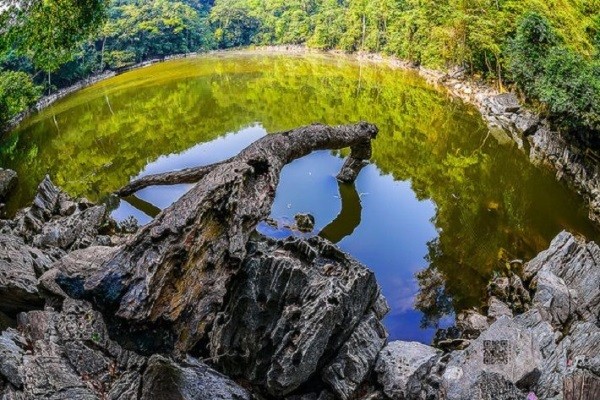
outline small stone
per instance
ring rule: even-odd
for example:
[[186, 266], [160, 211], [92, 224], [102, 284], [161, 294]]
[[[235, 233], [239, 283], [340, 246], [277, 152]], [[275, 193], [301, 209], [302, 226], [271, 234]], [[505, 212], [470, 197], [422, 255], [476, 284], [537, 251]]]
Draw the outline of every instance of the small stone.
[[313, 231], [315, 224], [315, 217], [310, 214], [298, 214], [295, 216], [296, 226], [300, 232], [309, 233]]

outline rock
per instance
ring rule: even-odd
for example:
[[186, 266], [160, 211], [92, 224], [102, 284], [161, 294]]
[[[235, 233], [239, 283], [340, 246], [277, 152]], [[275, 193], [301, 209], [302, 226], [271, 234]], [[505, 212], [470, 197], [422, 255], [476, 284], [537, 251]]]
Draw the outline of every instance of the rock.
[[532, 113], [527, 111], [518, 115], [514, 123], [516, 128], [522, 135], [527, 136], [534, 134], [538, 127], [540, 123], [539, 117]]
[[496, 114], [514, 113], [520, 110], [521, 107], [517, 98], [514, 93], [499, 94], [501, 95], [492, 96], [487, 99], [487, 105], [492, 112]]
[[18, 333], [13, 330], [6, 330], [0, 337], [0, 375], [16, 388], [21, 388], [23, 385], [23, 380], [21, 375], [19, 369], [22, 364], [25, 352], [24, 350], [26, 343], [22, 342]]
[[76, 202], [55, 186], [47, 175], [39, 186], [35, 199], [30, 207], [22, 211], [17, 215], [15, 232], [24, 237], [27, 242], [38, 248], [51, 249], [60, 249], [68, 251], [84, 248], [97, 243], [102, 237], [99, 232], [109, 224], [108, 216], [105, 205], [96, 206], [83, 199]]
[[452, 353], [443, 376], [443, 388], [449, 399], [470, 399], [480, 385], [478, 381], [481, 372], [497, 374], [503, 379], [513, 383], [520, 388], [526, 390], [534, 386], [539, 378], [543, 362], [543, 358], [537, 340], [530, 332], [508, 317], [501, 317], [476, 339], [464, 350]]
[[525, 399], [525, 394], [518, 389], [515, 384], [505, 378], [501, 375], [496, 373], [482, 372], [477, 378], [473, 391], [468, 399], [487, 400], [521, 400]]
[[[71, 252], [53, 264], [51, 269], [40, 277], [39, 282], [40, 287], [50, 294], [62, 298], [67, 298], [66, 294], [56, 281], [56, 279], [61, 273], [66, 274], [78, 281], [82, 277], [87, 276], [101, 268], [103, 262], [118, 250], [118, 247], [94, 246], [88, 248]], [[73, 293], [77, 293], [78, 289], [74, 287], [71, 288]]]
[[439, 358], [441, 354], [440, 350], [415, 342], [407, 342], [395, 341], [390, 343], [383, 349], [379, 355], [375, 369], [378, 382], [383, 386], [385, 394], [392, 400], [401, 400], [409, 398], [421, 398], [412, 396], [420, 395], [422, 383], [432, 367]]
[[8, 196], [10, 191], [13, 189], [16, 184], [17, 180], [17, 174], [15, 171], [8, 169], [4, 169], [0, 168], [0, 200], [6, 200]]
[[458, 314], [456, 318], [456, 324], [457, 328], [461, 330], [464, 338], [471, 339], [475, 338], [479, 336], [481, 332], [485, 331], [489, 326], [488, 322], [486, 317], [473, 310], [468, 310]]
[[513, 273], [508, 276], [503, 276], [493, 279], [488, 286], [488, 295], [491, 297], [495, 297], [509, 306], [514, 312], [519, 313], [523, 312], [529, 309], [529, 305], [531, 301], [531, 297], [529, 293], [525, 288], [520, 277]]
[[249, 393], [230, 380], [191, 357], [182, 362], [176, 362], [161, 356], [154, 356], [148, 359], [124, 349], [110, 339], [101, 314], [93, 310], [88, 302], [66, 299], [61, 312], [49, 310], [28, 312], [19, 315], [19, 330], [5, 330], [0, 336], [0, 377], [10, 383], [4, 387], [0, 386], [0, 397], [19, 399], [91, 400], [212, 399], [250, 399]]
[[30, 310], [42, 307], [43, 302], [38, 293], [37, 284], [37, 274], [40, 274], [47, 269], [51, 262], [42, 252], [26, 245], [22, 238], [9, 234], [2, 234], [0, 237], [0, 311], [14, 316], [18, 311]]
[[295, 220], [297, 229], [301, 232], [309, 233], [313, 231], [315, 225], [315, 221], [314, 217], [310, 214], [298, 214], [296, 215], [295, 216]]
[[339, 398], [346, 400], [350, 398], [362, 382], [364, 382], [371, 371], [381, 349], [385, 346], [388, 336], [377, 315], [373, 312], [363, 319], [346, 342], [339, 351], [335, 358], [323, 369], [322, 375], [322, 379], [337, 393]]
[[[552, 242], [548, 250], [544, 251], [525, 265], [524, 273], [526, 279], [531, 279], [535, 276], [550, 277], [543, 270], [551, 273], [562, 280], [554, 283], [546, 282], [552, 287], [552, 291], [557, 297], [562, 290], [563, 308], [565, 305], [565, 287], [574, 291], [569, 295], [578, 300], [570, 305], [576, 307], [574, 311], [586, 321], [597, 321], [600, 315], [600, 272], [600, 247], [594, 242], [585, 242], [583, 238], [578, 238], [567, 232], [561, 232]], [[564, 309], [562, 315], [564, 319]]]
[[495, 296], [491, 296], [488, 301], [488, 310], [487, 315], [489, 319], [493, 322], [503, 316], [509, 317], [513, 318], [513, 313], [509, 306], [505, 303], [501, 301]]
[[539, 309], [544, 319], [548, 321], [555, 327], [560, 329], [569, 319], [573, 315], [576, 308], [577, 300], [577, 293], [569, 289], [563, 280], [555, 275], [547, 269], [542, 269], [537, 275], [533, 283], [536, 287], [536, 292], [533, 301], [533, 305]]
[[[322, 238], [292, 239], [277, 242], [261, 237], [256, 237], [248, 244], [248, 254], [229, 290], [228, 301], [216, 318], [210, 337], [210, 353], [220, 369], [229, 376], [243, 378], [264, 389], [273, 396], [284, 396], [297, 389], [311, 377], [322, 376], [340, 396], [345, 396], [357, 386], [375, 361], [377, 349], [385, 336], [376, 316], [376, 309], [381, 311], [378, 286], [373, 273]], [[374, 342], [361, 349], [351, 348], [356, 344], [366, 345], [366, 335], [374, 334]], [[341, 389], [340, 382], [346, 378], [350, 387]], [[331, 362], [325, 373], [321, 368]], [[348, 376], [341, 377], [342, 370], [348, 372]]]
[[66, 250], [73, 250], [87, 247], [95, 243], [100, 230], [106, 220], [107, 214], [106, 207], [102, 205], [84, 209], [84, 210], [62, 218], [57, 218], [45, 223], [41, 228], [41, 232], [33, 237], [33, 244], [37, 247], [43, 248], [50, 247], [57, 247]]
[[176, 363], [160, 355], [153, 355], [148, 361], [148, 365], [143, 376], [143, 385], [140, 399], [173, 400], [251, 400], [251, 395], [228, 378], [222, 375], [205, 365], [190, 357], [183, 363]]
[[32, 204], [29, 208], [24, 210], [18, 215], [16, 219], [18, 226], [19, 233], [25, 237], [31, 237], [32, 233], [38, 233], [42, 228], [45, 222], [47, 221], [56, 213], [61, 191], [53, 184], [47, 175], [39, 186], [35, 197]]

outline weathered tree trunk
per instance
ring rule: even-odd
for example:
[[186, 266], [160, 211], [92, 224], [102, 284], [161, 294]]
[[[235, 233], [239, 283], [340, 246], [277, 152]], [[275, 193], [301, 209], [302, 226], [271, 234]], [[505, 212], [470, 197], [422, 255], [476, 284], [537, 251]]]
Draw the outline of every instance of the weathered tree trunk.
[[[362, 159], [370, 154], [370, 141], [378, 134], [375, 125], [364, 123], [334, 127], [314, 125], [262, 138], [231, 159], [209, 166], [143, 178], [122, 189], [119, 194], [129, 194], [146, 186], [199, 181], [192, 189], [143, 228], [92, 276], [84, 279], [60, 275], [57, 281], [70, 296], [87, 299], [103, 311], [118, 333], [120, 325], [134, 347], [141, 351], [188, 351], [201, 340], [206, 340], [206, 334], [227, 293], [228, 284], [246, 253], [246, 243], [259, 222], [269, 215], [281, 171], [286, 164], [315, 150], [351, 147], [352, 164], [362, 166]], [[344, 181], [353, 180], [360, 168], [344, 175]]]

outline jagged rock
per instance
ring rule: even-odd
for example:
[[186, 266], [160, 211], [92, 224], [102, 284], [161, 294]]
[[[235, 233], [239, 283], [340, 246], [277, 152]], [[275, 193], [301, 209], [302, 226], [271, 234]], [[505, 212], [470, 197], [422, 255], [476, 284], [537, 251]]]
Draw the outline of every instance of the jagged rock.
[[66, 250], [73, 250], [87, 247], [95, 243], [100, 229], [106, 220], [106, 207], [103, 205], [85, 209], [62, 218], [58, 218], [44, 224], [39, 234], [33, 237], [33, 244], [37, 247], [43, 248], [50, 247], [57, 247]]
[[525, 136], [528, 136], [534, 134], [538, 127], [540, 123], [539, 117], [532, 113], [527, 111], [518, 115], [514, 123], [516, 128], [519, 132]]
[[475, 311], [471, 310], [467, 310], [458, 314], [456, 318], [456, 325], [458, 329], [462, 331], [463, 337], [469, 339], [476, 338], [482, 332], [486, 330], [489, 326], [487, 318]]
[[573, 290], [569, 290], [564, 281], [545, 268], [537, 274], [533, 283], [537, 289], [533, 301], [533, 305], [538, 307], [544, 319], [548, 321], [554, 326], [558, 328], [566, 324], [573, 315], [576, 308], [577, 300], [577, 293]]
[[500, 374], [486, 372], [482, 372], [477, 378], [472, 392], [469, 397], [465, 397], [464, 400], [521, 400], [525, 399], [525, 394], [518, 389], [513, 382], [508, 380]]
[[9, 193], [14, 187], [17, 181], [17, 174], [15, 171], [8, 169], [4, 169], [0, 168], [0, 201], [5, 200], [9, 194]]
[[13, 315], [20, 311], [29, 310], [41, 307], [43, 304], [43, 300], [39, 297], [37, 287], [37, 276], [47, 270], [52, 261], [41, 252], [25, 244], [22, 238], [9, 234], [0, 234], [0, 311]]
[[[66, 293], [73, 287], [85, 289], [83, 296], [103, 312], [110, 326], [121, 326], [121, 340], [128, 340], [139, 351], [147, 353], [174, 350], [182, 354], [192, 349], [200, 342], [207, 342], [210, 329], [230, 292], [230, 285], [240, 269], [246, 255], [246, 245], [257, 225], [269, 215], [282, 168], [290, 162], [315, 150], [351, 147], [351, 157], [359, 157], [377, 135], [378, 127], [364, 122], [351, 125], [336, 126], [312, 125], [279, 134], [267, 135], [249, 146], [236, 156], [222, 162], [206, 166], [140, 178], [121, 190], [120, 194], [129, 193], [147, 185], [197, 182], [190, 190], [132, 237], [117, 253], [104, 263], [105, 268], [84, 281], [63, 276], [62, 283]], [[282, 386], [288, 387], [294, 384], [283, 382]]]
[[53, 214], [57, 211], [58, 204], [60, 197], [60, 190], [54, 186], [49, 177], [47, 175], [38, 187], [36, 195], [31, 206], [20, 212], [16, 219], [18, 226], [18, 230], [21, 235], [25, 237], [31, 237], [32, 234], [37, 233], [41, 230], [45, 222], [49, 220]]
[[367, 377], [370, 373], [381, 349], [385, 346], [388, 335], [375, 312], [372, 312], [360, 322], [350, 337], [342, 347], [336, 356], [323, 370], [322, 375], [322, 379], [337, 393], [339, 397], [345, 400], [350, 399], [359, 386]]
[[481, 372], [498, 374], [504, 379], [523, 389], [529, 389], [535, 385], [541, 374], [543, 360], [537, 339], [527, 330], [508, 317], [501, 317], [476, 339], [464, 350], [452, 353], [443, 376], [443, 387], [449, 399], [471, 399], [474, 391], [478, 386], [477, 380]]
[[419, 398], [426, 376], [430, 374], [430, 370], [440, 357], [441, 352], [433, 347], [427, 346], [417, 342], [407, 342], [395, 341], [390, 343], [380, 352], [375, 369], [378, 381], [383, 387], [386, 395], [393, 400], [403, 400], [409, 398]]
[[24, 238], [35, 247], [55, 250], [60, 249], [68, 251], [87, 247], [101, 240], [100, 231], [108, 222], [108, 216], [104, 205], [96, 206], [83, 199], [76, 202], [54, 185], [47, 175], [38, 188], [36, 196], [31, 206], [18, 214], [16, 218], [16, 227], [15, 232]]
[[19, 369], [22, 364], [25, 351], [26, 343], [22, 342], [20, 336], [16, 331], [9, 329], [0, 336], [0, 376], [7, 380], [12, 385], [16, 388], [21, 388], [23, 385], [23, 380], [21, 375]]
[[600, 247], [594, 242], [585, 242], [583, 238], [578, 238], [567, 232], [561, 232], [552, 242], [548, 250], [544, 251], [532, 260], [526, 264], [524, 272], [526, 279], [531, 279], [535, 274], [544, 276], [543, 271], [551, 272], [563, 281], [567, 288], [574, 291], [572, 294], [577, 300], [574, 311], [582, 316], [584, 320], [594, 321], [599, 319], [600, 311], [600, 270]]
[[[67, 298], [66, 294], [58, 284], [55, 279], [61, 274], [67, 274], [75, 279], [83, 277], [95, 272], [101, 267], [103, 262], [117, 251], [119, 247], [93, 246], [88, 248], [74, 251], [68, 254], [53, 264], [51, 269], [40, 277], [38, 285], [48, 293], [61, 298]], [[75, 287], [72, 292], [76, 292]]]
[[156, 355], [149, 359], [123, 349], [110, 339], [101, 315], [86, 302], [66, 299], [61, 312], [49, 310], [19, 314], [19, 331], [10, 329], [0, 334], [0, 377], [9, 383], [3, 389], [0, 385], [0, 397], [17, 399], [96, 400], [104, 399], [113, 400], [216, 399], [250, 399], [249, 394], [233, 382], [195, 359], [189, 358], [184, 362], [180, 363]]
[[296, 215], [295, 216], [295, 220], [297, 229], [301, 232], [309, 233], [313, 231], [315, 225], [315, 221], [314, 217], [310, 214], [298, 214]]
[[251, 400], [250, 394], [229, 379], [194, 359], [188, 358], [184, 363], [176, 363], [169, 359], [159, 355], [154, 355], [148, 360], [148, 364], [142, 379], [143, 385], [140, 399], [150, 400]]
[[[228, 301], [215, 320], [210, 343], [211, 356], [222, 371], [233, 377], [242, 377], [257, 385], [264, 387], [272, 396], [283, 396], [298, 388], [310, 378], [318, 374], [326, 360], [333, 360], [323, 377], [340, 396], [345, 396], [362, 381], [375, 360], [385, 334], [375, 314], [375, 305], [380, 310], [379, 289], [373, 273], [322, 238], [315, 237], [308, 239], [289, 239], [279, 242], [259, 237], [250, 242], [247, 256], [229, 291]], [[366, 345], [366, 334], [375, 334], [374, 341], [363, 348], [350, 348], [356, 344]], [[348, 388], [341, 388], [343, 378], [348, 380]], [[339, 375], [342, 369], [348, 372], [347, 376]], [[349, 356], [350, 349], [354, 351], [353, 356]]]

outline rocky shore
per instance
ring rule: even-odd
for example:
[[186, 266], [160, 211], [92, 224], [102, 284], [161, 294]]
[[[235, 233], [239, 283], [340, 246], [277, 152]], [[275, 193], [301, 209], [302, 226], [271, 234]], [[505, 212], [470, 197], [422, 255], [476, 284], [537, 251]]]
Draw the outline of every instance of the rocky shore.
[[524, 265], [523, 280], [515, 275], [497, 278], [489, 287], [490, 296], [485, 315], [472, 310], [457, 316], [457, 327], [438, 336], [437, 347], [398, 341], [387, 343], [387, 334], [380, 322], [388, 309], [372, 272], [321, 238], [272, 240], [254, 233], [240, 271], [228, 286], [228, 294], [211, 327], [209, 337], [185, 354], [172, 352], [137, 353], [132, 339], [115, 334], [115, 327], [87, 301], [70, 298], [56, 282], [58, 275], [87, 276], [102, 265], [98, 262], [127, 244], [137, 227], [129, 223], [118, 224], [110, 219], [104, 206], [68, 197], [47, 179], [40, 184], [34, 203], [12, 220], [0, 221], [0, 394], [7, 399], [281, 399], [297, 400], [354, 399], [595, 399], [600, 397], [600, 247], [563, 231], [546, 250]]

